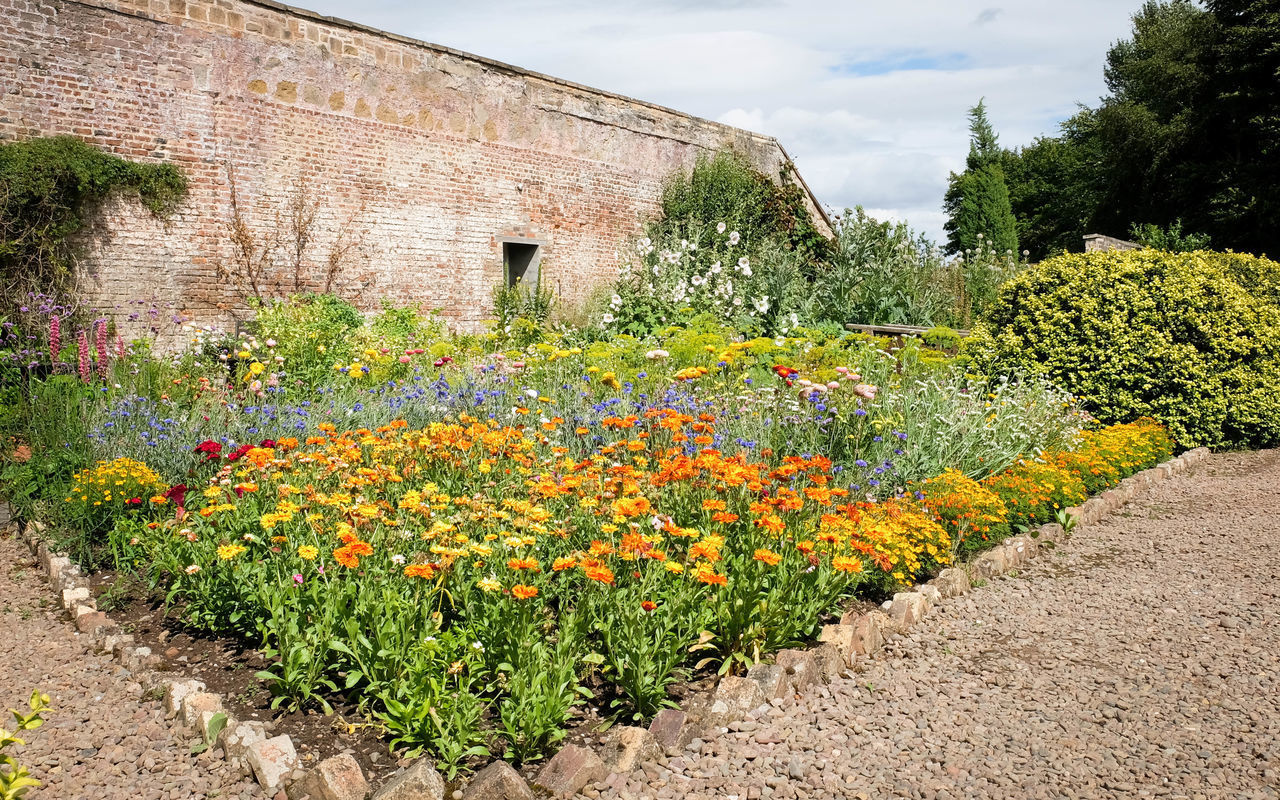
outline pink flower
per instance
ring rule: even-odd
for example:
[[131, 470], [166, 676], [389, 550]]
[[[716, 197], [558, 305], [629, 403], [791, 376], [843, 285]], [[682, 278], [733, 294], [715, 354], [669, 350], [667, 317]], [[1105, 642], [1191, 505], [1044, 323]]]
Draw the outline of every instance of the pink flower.
[[125, 350], [123, 339], [121, 334], [117, 333], [116, 342], [116, 356], [118, 360], [124, 360]]
[[61, 348], [61, 325], [59, 315], [53, 315], [50, 319], [50, 347], [52, 360], [56, 362]]
[[91, 380], [88, 337], [86, 332], [82, 330], [78, 334], [77, 340], [78, 348], [78, 366], [79, 374], [82, 380], [87, 383]]
[[293, 579], [296, 584], [300, 586], [304, 583], [304, 577], [300, 574], [296, 573], [293, 575]]
[[95, 347], [98, 357], [98, 367], [99, 375], [105, 380], [108, 376], [107, 324], [105, 319], [101, 319], [97, 321], [95, 332]]
[[401, 355], [398, 359], [400, 363], [410, 363], [411, 359], [409, 355]]

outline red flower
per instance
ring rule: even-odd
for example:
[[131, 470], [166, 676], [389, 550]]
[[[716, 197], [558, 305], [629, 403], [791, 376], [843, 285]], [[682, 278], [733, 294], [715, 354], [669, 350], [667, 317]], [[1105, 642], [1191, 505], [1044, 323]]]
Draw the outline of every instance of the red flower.
[[180, 508], [184, 505], [185, 495], [188, 488], [185, 484], [178, 484], [168, 489], [163, 495], [166, 499], [171, 501]]
[[232, 461], [238, 460], [246, 454], [249, 450], [253, 449], [253, 445], [247, 444], [238, 446], [236, 450], [226, 456], [227, 460]]
[[773, 366], [773, 370], [777, 376], [784, 379], [788, 379], [799, 374], [797, 370], [779, 364]]
[[197, 445], [192, 452], [203, 454], [206, 456], [206, 461], [211, 461], [215, 460], [220, 456], [222, 449], [222, 445], [216, 441], [210, 440], [205, 440]]
[[644, 600], [641, 604], [642, 609], [646, 612], [652, 612], [657, 608], [657, 604], [655, 602], [648, 600]]
[[274, 439], [265, 439], [260, 442], [258, 446], [261, 448], [272, 448], [276, 447], [277, 443]]

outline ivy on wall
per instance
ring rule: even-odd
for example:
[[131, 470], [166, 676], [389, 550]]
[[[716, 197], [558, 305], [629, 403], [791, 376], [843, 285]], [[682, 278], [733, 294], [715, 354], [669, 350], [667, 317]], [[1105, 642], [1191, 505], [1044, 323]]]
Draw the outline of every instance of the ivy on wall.
[[11, 318], [32, 292], [65, 295], [73, 288], [75, 254], [68, 237], [83, 228], [97, 204], [115, 191], [132, 192], [157, 218], [169, 215], [187, 191], [187, 180], [179, 168], [171, 164], [145, 164], [132, 162], [101, 151], [73, 137], [61, 136], [0, 144], [0, 315]]

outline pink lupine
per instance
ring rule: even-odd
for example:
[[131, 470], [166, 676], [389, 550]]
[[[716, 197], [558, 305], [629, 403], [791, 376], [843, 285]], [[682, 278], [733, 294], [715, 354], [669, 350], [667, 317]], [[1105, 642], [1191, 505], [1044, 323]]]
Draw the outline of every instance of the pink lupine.
[[95, 346], [98, 358], [97, 364], [99, 375], [105, 380], [108, 375], [108, 363], [107, 324], [105, 318], [97, 321], [95, 333]]
[[83, 330], [78, 333], [77, 341], [78, 345], [78, 364], [79, 374], [81, 378], [86, 384], [91, 380], [89, 351], [89, 345], [87, 333]]
[[117, 333], [116, 342], [116, 356], [118, 360], [123, 360], [125, 356], [125, 347], [122, 336], [121, 334]]
[[59, 353], [61, 348], [61, 324], [59, 316], [55, 314], [50, 317], [50, 328], [49, 335], [50, 341], [51, 361], [57, 362]]

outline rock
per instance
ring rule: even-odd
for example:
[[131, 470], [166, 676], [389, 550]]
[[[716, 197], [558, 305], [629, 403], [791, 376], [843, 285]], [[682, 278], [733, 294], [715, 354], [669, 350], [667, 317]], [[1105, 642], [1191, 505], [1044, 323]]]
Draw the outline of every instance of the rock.
[[1081, 506], [1085, 524], [1095, 524], [1103, 519], [1110, 511], [1107, 503], [1100, 498], [1095, 497], [1087, 501]]
[[736, 718], [740, 717], [749, 711], [765, 703], [767, 699], [758, 681], [748, 678], [730, 676], [722, 679], [714, 695], [715, 701], [724, 704], [725, 708], [722, 712]]
[[78, 587], [76, 588], [67, 588], [62, 591], [62, 601], [64, 609], [69, 611], [79, 604], [88, 604], [90, 597], [90, 590], [86, 587]]
[[78, 606], [75, 621], [75, 627], [83, 634], [98, 635], [107, 630], [113, 630], [117, 627], [114, 622], [108, 618], [106, 614], [85, 606]]
[[217, 694], [205, 692], [195, 692], [187, 695], [182, 699], [180, 708], [182, 721], [187, 727], [195, 727], [199, 722], [201, 714], [207, 711], [216, 712], [224, 710], [221, 697]]
[[899, 592], [894, 595], [889, 614], [894, 623], [905, 629], [915, 624], [923, 619], [927, 611], [927, 604], [925, 598], [919, 592]]
[[[177, 714], [180, 710], [184, 699], [189, 695], [205, 691], [206, 686], [203, 682], [196, 680], [182, 680], [169, 683], [165, 691], [164, 702], [164, 708], [170, 714]], [[144, 648], [136, 648], [140, 650]]]
[[[758, 684], [765, 700], [769, 700], [789, 696], [793, 690], [792, 683], [784, 667], [774, 664], [756, 664], [747, 671], [747, 678]], [[755, 706], [751, 705], [745, 708], [749, 709]]]
[[408, 768], [391, 779], [379, 790], [374, 795], [374, 800], [443, 800], [445, 789], [444, 781], [429, 758], [420, 758], [412, 763]]
[[861, 615], [852, 621], [854, 631], [853, 644], [855, 654], [863, 656], [869, 656], [879, 651], [885, 642], [883, 632], [886, 622], [890, 619], [883, 613], [879, 611]]
[[555, 797], [568, 798], [593, 781], [602, 780], [608, 773], [601, 759], [591, 750], [577, 745], [567, 745], [546, 764], [535, 779], [534, 786]]
[[217, 735], [213, 730], [213, 721], [219, 715], [224, 715], [223, 726], [233, 723], [235, 721], [226, 717], [226, 712], [222, 710], [208, 710], [200, 713], [197, 723], [197, 728], [206, 744], [212, 745], [216, 743]]
[[246, 758], [248, 747], [257, 742], [265, 741], [267, 737], [263, 723], [254, 721], [233, 722], [228, 723], [218, 736], [218, 742], [224, 753], [226, 760], [239, 769], [248, 770], [248, 764]]
[[927, 608], [930, 609], [942, 601], [942, 596], [940, 591], [935, 585], [926, 584], [916, 588], [916, 591], [920, 593], [925, 599], [927, 604]]
[[259, 784], [270, 793], [282, 788], [292, 776], [293, 771], [301, 766], [292, 742], [289, 736], [283, 735], [252, 743], [246, 748], [245, 759]]
[[126, 634], [112, 634], [104, 637], [101, 643], [101, 647], [102, 651], [115, 655], [126, 645], [130, 645], [134, 643], [134, 636]]
[[958, 596], [969, 591], [970, 585], [968, 574], [962, 568], [951, 567], [941, 571], [931, 582], [939, 591], [942, 597], [946, 598]]
[[842, 662], [842, 666], [852, 666], [855, 655], [854, 644], [855, 629], [853, 625], [839, 624], [837, 625], [824, 625], [819, 635], [819, 641], [836, 649], [840, 655]]
[[844, 674], [849, 663], [848, 658], [853, 656], [851, 650], [842, 651], [835, 643], [825, 642], [812, 649], [811, 651], [818, 669], [820, 678], [824, 682], [828, 682], [837, 678]]
[[1036, 548], [1033, 540], [1023, 536], [1017, 536], [1006, 540], [1002, 547], [1006, 550], [1007, 561], [1010, 566], [1017, 566], [1025, 563], [1036, 555]]
[[775, 656], [775, 665], [784, 669], [795, 692], [799, 692], [811, 685], [821, 682], [821, 674], [816, 660], [813, 654], [807, 650], [795, 649], [789, 649], [778, 652]]
[[534, 794], [523, 777], [504, 761], [496, 761], [477, 773], [462, 795], [462, 800], [534, 800]]
[[312, 800], [366, 800], [370, 792], [370, 788], [356, 759], [348, 753], [341, 753], [318, 763], [299, 780], [290, 785], [288, 795], [291, 800], [296, 800], [305, 796]]
[[649, 730], [657, 744], [664, 748], [675, 748], [681, 745], [680, 739], [682, 731], [688, 721], [688, 715], [680, 709], [663, 709], [657, 713], [649, 726]]
[[1037, 530], [1037, 537], [1039, 542], [1054, 542], [1061, 541], [1064, 537], [1064, 530], [1062, 525], [1058, 523], [1049, 523], [1040, 526]]
[[974, 561], [972, 566], [975, 574], [983, 578], [991, 578], [1006, 573], [1009, 569], [1007, 552], [999, 547], [985, 552]]
[[644, 728], [628, 726], [612, 728], [605, 738], [599, 754], [605, 767], [609, 772], [626, 774], [636, 769], [645, 761], [657, 758], [661, 754], [659, 746], [650, 732]]

